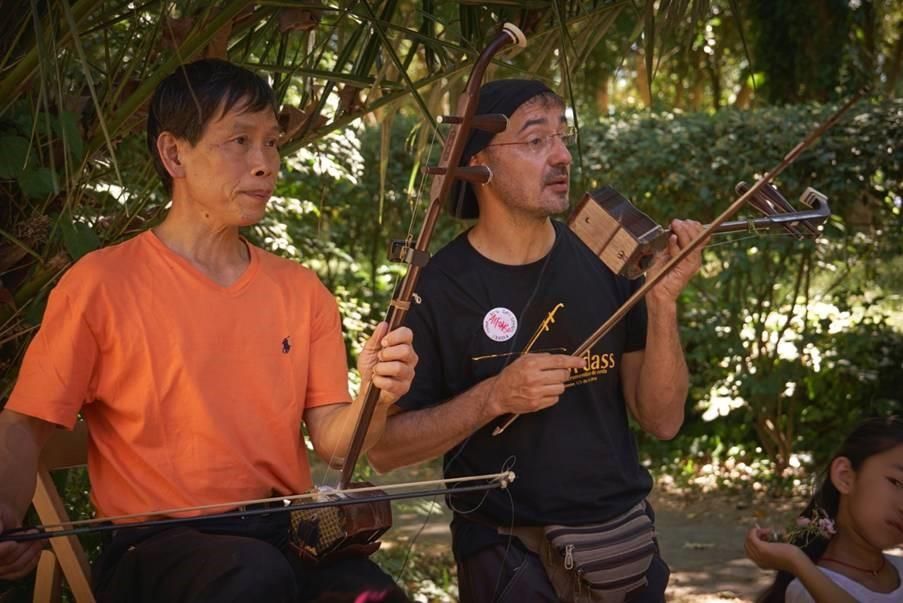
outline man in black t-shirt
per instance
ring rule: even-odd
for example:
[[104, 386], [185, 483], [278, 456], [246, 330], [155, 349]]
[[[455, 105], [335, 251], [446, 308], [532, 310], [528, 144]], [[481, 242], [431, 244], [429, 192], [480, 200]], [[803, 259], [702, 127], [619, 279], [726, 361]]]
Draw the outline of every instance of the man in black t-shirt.
[[[420, 303], [412, 305], [406, 324], [412, 328], [420, 365], [409, 393], [397, 403], [403, 411], [389, 418], [383, 438], [368, 456], [380, 472], [444, 455], [447, 477], [494, 473], [510, 465], [518, 476], [508, 490], [451, 498], [453, 540], [462, 601], [556, 601], [566, 596], [518, 529], [551, 525], [588, 526], [619, 518], [643, 503], [653, 482], [640, 463], [627, 418], [631, 415], [644, 430], [659, 438], [673, 438], [682, 424], [688, 377], [677, 328], [676, 298], [700, 265], [699, 252], [678, 265], [604, 338], [580, 359], [568, 355], [631, 296], [637, 284], [612, 273], [566, 226], [549, 218], [568, 210], [569, 134], [562, 100], [539, 81], [501, 80], [483, 86], [477, 114], [502, 113], [510, 117], [506, 131], [493, 135], [477, 131], [469, 139], [462, 164], [489, 166], [494, 178], [484, 186], [459, 183], [448, 208], [457, 218], [479, 218], [475, 225], [436, 254], [424, 270], [417, 288]], [[627, 600], [662, 601], [669, 571], [656, 550], [641, 587], [629, 592]], [[679, 252], [702, 228], [697, 222], [674, 221], [665, 259]], [[491, 434], [508, 412], [524, 415], [496, 437]]]

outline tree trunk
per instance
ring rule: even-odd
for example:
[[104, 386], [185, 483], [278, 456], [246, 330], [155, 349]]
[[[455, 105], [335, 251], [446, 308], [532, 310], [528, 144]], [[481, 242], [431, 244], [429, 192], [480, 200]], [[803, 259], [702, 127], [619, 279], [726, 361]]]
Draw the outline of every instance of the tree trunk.
[[898, 23], [898, 31], [897, 40], [894, 46], [893, 54], [888, 67], [886, 91], [887, 96], [892, 98], [896, 96], [896, 91], [897, 83], [903, 63], [903, 18]]
[[706, 70], [709, 76], [712, 90], [712, 104], [714, 109], [716, 110], [720, 109], [721, 97], [721, 83], [717, 60], [714, 55], [705, 54], [705, 60]]
[[597, 88], [596, 93], [596, 99], [597, 109], [600, 115], [608, 115], [609, 113], [610, 93], [609, 88], [611, 77], [604, 77]]
[[734, 107], [741, 109], [748, 109], [751, 101], [753, 90], [749, 84], [747, 78], [744, 78], [738, 91], [734, 103]]
[[647, 72], [644, 53], [635, 53], [636, 63], [636, 74], [637, 72], [636, 85], [638, 94], [643, 103], [646, 108], [651, 108], [652, 102], [649, 80], [649, 75]]

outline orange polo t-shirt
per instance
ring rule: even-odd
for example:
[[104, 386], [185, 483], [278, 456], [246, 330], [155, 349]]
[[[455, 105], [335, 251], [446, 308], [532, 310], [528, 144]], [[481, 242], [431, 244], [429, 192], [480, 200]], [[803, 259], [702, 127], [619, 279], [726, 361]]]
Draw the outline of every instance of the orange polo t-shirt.
[[81, 410], [88, 423], [90, 436], [88, 464], [93, 501], [100, 515], [108, 516], [263, 497], [274, 491], [284, 494], [306, 491], [313, 485], [300, 427], [305, 408], [348, 401], [347, 366], [338, 308], [333, 297], [310, 270], [249, 245], [251, 265], [231, 287], [218, 286], [148, 231], [126, 242], [85, 255], [63, 277], [50, 296], [42, 325], [27, 351], [7, 409], [72, 428]]

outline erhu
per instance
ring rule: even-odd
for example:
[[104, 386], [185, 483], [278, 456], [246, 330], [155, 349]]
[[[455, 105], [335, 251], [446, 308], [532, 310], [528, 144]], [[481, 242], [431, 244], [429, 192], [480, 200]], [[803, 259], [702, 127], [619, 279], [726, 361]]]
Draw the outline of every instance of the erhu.
[[[452, 125], [443, 144], [439, 165], [424, 168], [424, 173], [433, 176], [430, 191], [430, 202], [416, 242], [411, 240], [391, 241], [389, 248], [389, 260], [408, 264], [407, 272], [399, 283], [390, 305], [386, 321], [390, 332], [401, 325], [410, 306], [420, 272], [429, 259], [429, 245], [436, 223], [456, 178], [473, 183], [487, 183], [492, 174], [486, 166], [459, 166], [462, 153], [472, 130], [477, 129], [494, 133], [502, 132], [507, 126], [507, 117], [500, 114], [475, 115], [480, 89], [485, 72], [492, 59], [500, 50], [511, 45], [526, 47], [526, 37], [514, 24], [505, 23], [498, 34], [480, 54], [469, 76], [464, 92], [458, 102], [457, 114], [440, 117], [440, 123]], [[388, 501], [368, 502], [292, 513], [293, 541], [303, 556], [319, 558], [351, 548], [367, 554], [379, 548], [378, 538], [392, 526], [391, 509]], [[367, 386], [364, 400], [347, 453], [344, 458], [338, 489], [345, 491], [370, 484], [351, 484], [352, 475], [363, 446], [381, 391], [370, 382]]]
[[[614, 273], [635, 280], [648, 270], [656, 253], [665, 249], [671, 232], [661, 227], [611, 187], [605, 187], [587, 193], [568, 219], [568, 226]], [[712, 230], [712, 234], [744, 232], [757, 233], [770, 230], [780, 230], [797, 239], [818, 237], [821, 232], [819, 228], [831, 215], [827, 197], [812, 187], [806, 188], [799, 201], [808, 209], [797, 211], [772, 184], [767, 184], [748, 200], [764, 217], [724, 222]], [[737, 194], [743, 194], [749, 187], [743, 181], [736, 186]]]
[[[865, 93], [860, 91], [825, 121], [810, 132], [773, 169], [762, 176], [750, 187], [741, 182], [737, 187], [738, 198], [655, 274], [649, 277], [619, 309], [570, 354], [579, 358], [600, 340], [671, 270], [715, 234], [725, 232], [751, 231], [780, 228], [799, 238], [818, 236], [818, 227], [831, 215], [826, 197], [811, 187], [800, 197], [807, 210], [796, 211], [770, 183], [843, 116]], [[629, 278], [635, 278], [646, 272], [656, 251], [665, 247], [670, 231], [663, 229], [610, 188], [603, 188], [586, 195], [569, 220], [569, 226], [611, 270]], [[727, 221], [748, 203], [765, 216], [755, 220]], [[493, 431], [493, 435], [499, 435], [517, 419], [517, 413], [503, 416], [500, 424]]]

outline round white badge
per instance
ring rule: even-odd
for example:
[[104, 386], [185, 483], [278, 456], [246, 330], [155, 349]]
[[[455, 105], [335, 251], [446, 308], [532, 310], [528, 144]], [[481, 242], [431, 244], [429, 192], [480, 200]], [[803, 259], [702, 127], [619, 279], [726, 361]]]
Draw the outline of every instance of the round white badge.
[[502, 307], [498, 307], [489, 311], [485, 316], [483, 320], [483, 328], [486, 335], [494, 341], [499, 342], [507, 341], [515, 335], [517, 328], [517, 318], [509, 309]]

